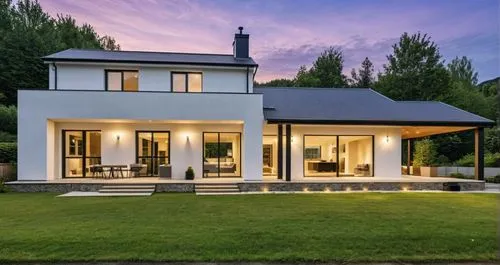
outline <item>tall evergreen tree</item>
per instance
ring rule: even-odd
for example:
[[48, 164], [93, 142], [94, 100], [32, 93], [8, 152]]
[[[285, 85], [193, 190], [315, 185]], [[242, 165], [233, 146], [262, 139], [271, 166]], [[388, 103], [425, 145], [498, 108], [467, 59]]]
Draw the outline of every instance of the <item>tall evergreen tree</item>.
[[363, 61], [361, 65], [361, 68], [357, 71], [353, 68], [351, 72], [351, 78], [350, 82], [352, 87], [368, 88], [372, 87], [373, 84], [375, 79], [374, 78], [373, 74], [374, 72], [374, 68], [372, 63], [367, 56]]
[[465, 56], [460, 58], [456, 56], [448, 65], [448, 70], [450, 74], [451, 80], [455, 82], [461, 82], [472, 87], [477, 85], [478, 79], [478, 74], [475, 70], [472, 64], [472, 61]]

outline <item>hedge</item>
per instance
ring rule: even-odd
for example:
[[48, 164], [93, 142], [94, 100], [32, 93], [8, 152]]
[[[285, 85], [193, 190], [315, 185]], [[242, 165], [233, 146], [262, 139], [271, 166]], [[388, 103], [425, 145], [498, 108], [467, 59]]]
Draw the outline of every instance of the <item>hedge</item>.
[[17, 143], [0, 143], [0, 163], [15, 163], [17, 160]]
[[[500, 167], [500, 153], [486, 153], [484, 159], [484, 163], [485, 167]], [[469, 167], [473, 167], [475, 162], [475, 159], [474, 154], [467, 154], [454, 163], [458, 166]]]

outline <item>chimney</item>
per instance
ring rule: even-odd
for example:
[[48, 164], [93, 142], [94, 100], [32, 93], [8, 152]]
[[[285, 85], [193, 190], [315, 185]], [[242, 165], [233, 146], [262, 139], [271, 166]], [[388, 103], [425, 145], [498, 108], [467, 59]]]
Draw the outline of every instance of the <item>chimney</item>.
[[239, 26], [241, 27], [238, 27], [239, 33], [236, 33], [234, 38], [233, 47], [233, 54], [236, 59], [245, 59], [249, 58], [249, 34], [243, 34], [243, 27]]

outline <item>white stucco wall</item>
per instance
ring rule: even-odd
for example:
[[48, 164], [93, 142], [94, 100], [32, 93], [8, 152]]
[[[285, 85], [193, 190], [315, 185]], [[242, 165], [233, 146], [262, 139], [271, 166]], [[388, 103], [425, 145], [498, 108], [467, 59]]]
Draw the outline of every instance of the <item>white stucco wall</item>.
[[[202, 87], [204, 92], [239, 93], [247, 93], [247, 69], [243, 67], [208, 67], [194, 66], [190, 67], [182, 66], [139, 65], [121, 64], [79, 64], [57, 63], [57, 89], [62, 90], [105, 90], [105, 70], [137, 70], [139, 74], [138, 82], [140, 91], [171, 91], [171, 71], [184, 72], [201, 72], [203, 75]], [[49, 66], [49, 89], [55, 89], [55, 70], [51, 63]], [[253, 68], [248, 69], [248, 89], [250, 93], [253, 92]]]
[[[242, 167], [243, 177], [247, 180], [261, 180], [262, 160], [262, 127], [263, 121], [262, 106], [262, 95], [254, 94], [214, 94], [156, 93], [137, 93], [82, 91], [19, 91], [18, 96], [18, 172], [19, 180], [45, 180], [59, 176], [55, 160], [60, 160], [60, 156], [54, 155], [56, 146], [60, 140], [55, 132], [60, 133], [61, 126], [54, 126], [51, 122], [56, 120], [56, 124], [70, 121], [83, 123], [99, 121], [113, 124], [114, 128], [103, 133], [103, 140], [115, 137], [117, 131], [122, 130], [124, 135], [120, 140], [121, 146], [108, 146], [106, 153], [111, 155], [102, 162], [116, 162], [130, 159], [134, 152], [121, 153], [123, 147], [128, 151], [135, 142], [131, 139], [130, 132], [135, 130], [124, 124], [129, 121], [147, 122], [151, 120], [155, 122], [183, 121], [190, 124], [182, 124], [182, 128], [189, 128], [189, 125], [197, 122], [210, 123], [231, 123], [238, 122], [242, 123]], [[224, 125], [218, 125], [216, 131], [224, 130]], [[195, 150], [190, 155], [197, 156]], [[52, 131], [57, 136], [51, 137]], [[190, 143], [193, 149], [195, 143]], [[197, 141], [195, 136], [192, 141]]]
[[[397, 178], [401, 177], [401, 130], [399, 127], [367, 126], [343, 126], [321, 125], [292, 125], [292, 133], [293, 141], [291, 145], [292, 164], [291, 173], [292, 180], [299, 180], [303, 179], [303, 135], [375, 135], [374, 140], [375, 154], [374, 161], [375, 167], [374, 177]], [[277, 125], [266, 125], [264, 128], [264, 134], [273, 135], [277, 135]], [[285, 135], [285, 126], [283, 126], [283, 135]], [[285, 158], [285, 147], [282, 154]], [[389, 135], [389, 142], [385, 139]]]

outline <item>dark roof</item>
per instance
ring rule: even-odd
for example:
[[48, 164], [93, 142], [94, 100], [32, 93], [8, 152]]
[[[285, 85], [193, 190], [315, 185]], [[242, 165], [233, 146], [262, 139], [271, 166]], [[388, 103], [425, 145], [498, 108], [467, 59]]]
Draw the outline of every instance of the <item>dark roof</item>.
[[69, 49], [49, 55], [42, 58], [45, 61], [63, 61], [86, 62], [103, 62], [126, 63], [168, 64], [208, 65], [221, 66], [258, 66], [252, 58], [240, 59], [241, 58], [236, 59], [232, 54], [208, 54], [186, 53], [160, 52], [134, 51], [112, 51], [93, 49]]
[[394, 101], [371, 89], [365, 88], [300, 88], [292, 87], [264, 88], [254, 88], [254, 93], [263, 93], [265, 119], [271, 123], [285, 122], [311, 124], [354, 124], [381, 125], [428, 125], [459, 126], [487, 126], [494, 125], [493, 121], [440, 102], [428, 101]]

